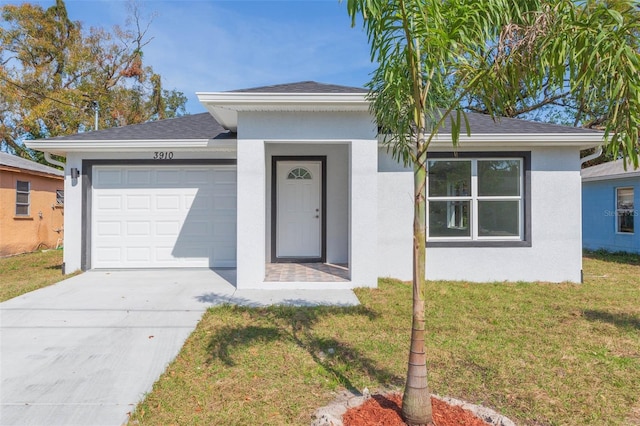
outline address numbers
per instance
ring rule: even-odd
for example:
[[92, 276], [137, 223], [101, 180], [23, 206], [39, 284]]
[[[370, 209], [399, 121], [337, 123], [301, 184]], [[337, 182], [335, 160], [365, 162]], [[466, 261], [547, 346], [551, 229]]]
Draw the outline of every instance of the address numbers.
[[156, 151], [155, 153], [154, 151], [153, 159], [156, 160], [170, 160], [174, 158], [174, 152], [170, 151]]

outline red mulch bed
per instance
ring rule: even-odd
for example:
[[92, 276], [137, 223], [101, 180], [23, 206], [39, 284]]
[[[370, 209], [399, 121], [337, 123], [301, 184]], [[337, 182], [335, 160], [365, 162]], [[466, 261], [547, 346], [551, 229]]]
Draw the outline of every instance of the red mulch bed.
[[[374, 395], [359, 406], [349, 409], [343, 416], [343, 422], [344, 426], [406, 426], [401, 417], [402, 395], [395, 393], [396, 394]], [[451, 405], [445, 402], [432, 397], [432, 413], [435, 426], [487, 426], [488, 424], [474, 415], [474, 414], [457, 406]]]

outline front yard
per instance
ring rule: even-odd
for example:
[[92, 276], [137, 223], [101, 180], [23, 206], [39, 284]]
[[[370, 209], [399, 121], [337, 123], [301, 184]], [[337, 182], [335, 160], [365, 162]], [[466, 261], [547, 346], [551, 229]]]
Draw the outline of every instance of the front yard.
[[[462, 282], [428, 282], [428, 362], [432, 392], [492, 407], [522, 425], [640, 425], [640, 257], [590, 253], [584, 257], [584, 285], [524, 283], [471, 284]], [[381, 280], [379, 289], [357, 289], [362, 305], [354, 308], [286, 308], [252, 309], [227, 306], [210, 309], [179, 353], [132, 416], [130, 424], [157, 425], [308, 425], [313, 411], [333, 399], [336, 391], [345, 388], [355, 391], [402, 387], [409, 339], [411, 285], [393, 280]], [[0, 301], [60, 280], [61, 250], [0, 259]]]
[[[430, 282], [428, 309], [428, 362], [432, 392], [492, 407], [523, 425], [621, 425], [640, 424], [640, 257], [591, 254], [584, 258], [585, 278], [584, 285], [523, 283], [472, 284], [461, 282]], [[289, 308], [251, 309], [226, 306], [209, 310], [178, 356], [133, 415], [130, 424], [167, 425], [171, 424], [210, 425], [309, 425], [311, 412], [330, 401], [341, 387], [355, 390], [402, 387], [409, 339], [411, 288], [407, 283], [381, 279], [379, 290], [357, 290], [362, 306], [348, 309], [328, 308], [298, 309]]]

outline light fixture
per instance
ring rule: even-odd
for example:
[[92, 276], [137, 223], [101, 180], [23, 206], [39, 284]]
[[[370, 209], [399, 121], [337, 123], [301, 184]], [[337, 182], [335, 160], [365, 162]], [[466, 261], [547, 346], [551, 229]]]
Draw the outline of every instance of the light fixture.
[[73, 179], [77, 179], [79, 176], [79, 172], [78, 168], [74, 168], [76, 167], [72, 168], [71, 169], [71, 178]]

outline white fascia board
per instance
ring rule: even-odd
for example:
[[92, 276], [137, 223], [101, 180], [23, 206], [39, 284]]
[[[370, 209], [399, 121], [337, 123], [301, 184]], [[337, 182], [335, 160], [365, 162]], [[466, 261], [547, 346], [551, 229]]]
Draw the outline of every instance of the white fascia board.
[[226, 129], [237, 132], [237, 113], [243, 111], [285, 111], [289, 112], [306, 111], [320, 112], [325, 111], [341, 111], [364, 112], [369, 111], [369, 103], [366, 93], [261, 93], [236, 92], [196, 92], [198, 99], [220, 124]]
[[[531, 134], [521, 133], [515, 134], [472, 134], [471, 136], [461, 135], [459, 139], [459, 144], [454, 148], [463, 150], [468, 149], [489, 148], [496, 149], [538, 147], [575, 147], [581, 149], [586, 149], [602, 145], [605, 141], [603, 135], [599, 134], [573, 133], [553, 133], [547, 134], [535, 133]], [[432, 140], [429, 146], [429, 150], [450, 150], [454, 149], [452, 142], [451, 134], [438, 134]], [[385, 135], [379, 135], [378, 141], [380, 145], [385, 145], [384, 142]]]
[[63, 156], [70, 152], [130, 152], [150, 150], [197, 151], [236, 152], [237, 139], [226, 139], [222, 140], [208, 139], [190, 139], [182, 140], [178, 139], [164, 140], [149, 140], [85, 140], [39, 141], [37, 140], [25, 141], [25, 145], [31, 149]]

